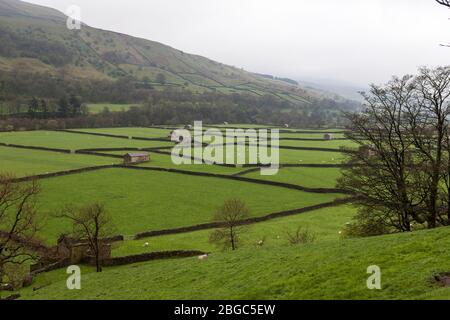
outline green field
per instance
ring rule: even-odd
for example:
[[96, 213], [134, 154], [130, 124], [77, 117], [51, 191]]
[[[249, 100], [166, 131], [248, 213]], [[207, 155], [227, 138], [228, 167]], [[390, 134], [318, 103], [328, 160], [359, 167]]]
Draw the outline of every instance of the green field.
[[286, 168], [281, 168], [277, 174], [273, 176], [268, 176], [262, 175], [258, 172], [253, 172], [243, 175], [245, 177], [281, 182], [299, 185], [312, 188], [335, 188], [336, 180], [341, 174], [341, 170], [338, 168], [314, 168], [292, 167], [288, 167]]
[[346, 147], [354, 147], [356, 146], [352, 141], [348, 140], [342, 140], [320, 141], [314, 141], [292, 140], [280, 140], [280, 146], [302, 147], [315, 148], [323, 148], [338, 149], [343, 146]]
[[44, 151], [20, 149], [0, 146], [0, 170], [13, 174], [18, 177], [49, 173], [67, 170], [77, 169], [87, 167], [113, 164], [121, 162], [120, 159], [109, 158], [76, 154], [70, 154]]
[[[296, 132], [289, 133], [281, 132], [280, 134], [280, 138], [284, 138], [303, 139], [320, 139], [325, 141], [323, 142], [331, 142], [329, 141], [324, 139], [324, 135], [326, 132], [322, 133], [322, 132], [318, 133], [320, 132], [313, 133], [315, 132], [308, 132], [307, 134], [305, 130], [305, 133], [294, 133]], [[335, 139], [341, 139], [345, 138], [345, 135], [341, 133], [333, 133], [334, 140]]]
[[109, 112], [114, 112], [127, 111], [133, 107], [141, 107], [141, 105], [137, 104], [120, 104], [100, 103], [89, 103], [88, 105], [87, 103], [88, 112], [93, 114], [97, 114], [102, 112], [107, 108]]
[[[436, 230], [422, 231], [411, 233], [342, 241], [326, 241], [300, 246], [281, 244], [259, 248], [244, 248], [235, 252], [213, 253], [207, 261], [200, 261], [196, 258], [176, 260], [163, 260], [127, 266], [109, 268], [100, 274], [90, 273], [89, 269], [85, 271], [82, 290], [66, 290], [65, 270], [58, 270], [47, 274], [47, 281], [53, 283], [37, 291], [28, 289], [23, 292], [24, 298], [35, 299], [290, 299], [449, 299], [450, 289], [438, 286], [432, 282], [434, 273], [450, 270], [450, 251], [446, 249], [450, 245], [449, 228], [441, 228]], [[366, 284], [368, 276], [366, 269], [372, 265], [378, 265], [382, 271], [382, 290], [368, 290]]]
[[112, 215], [118, 234], [132, 235], [139, 232], [187, 226], [203, 223], [210, 222], [217, 207], [227, 199], [237, 197], [245, 199], [251, 211], [251, 216], [259, 216], [285, 210], [300, 208], [330, 201], [343, 195], [335, 194], [309, 194], [295, 190], [216, 178], [191, 176], [173, 173], [150, 171], [139, 171], [127, 169], [108, 169], [99, 171], [54, 178], [42, 181], [42, 192], [40, 202], [40, 207], [43, 214], [48, 220], [42, 232], [48, 237], [48, 241], [52, 242], [67, 229], [67, 224], [57, 219], [52, 219], [50, 215], [66, 204], [82, 204], [97, 201], [104, 203], [107, 209]]
[[29, 146], [33, 146], [72, 150], [96, 148], [123, 148], [127, 147], [138, 148], [149, 148], [169, 146], [173, 144], [169, 142], [151, 141], [143, 141], [123, 139], [99, 136], [72, 133], [52, 131], [29, 131], [25, 132], [12, 132], [0, 133], [0, 143], [15, 144]]
[[[247, 227], [245, 232], [242, 236], [242, 240], [241, 244], [243, 248], [255, 247], [258, 241], [265, 239], [265, 246], [274, 246], [287, 244], [286, 231], [294, 232], [296, 228], [300, 226], [308, 229], [316, 234], [316, 241], [336, 241], [340, 239], [340, 232], [345, 224], [351, 220], [355, 213], [355, 209], [349, 206], [342, 205], [343, 206], [322, 209], [288, 217], [271, 220], [267, 222], [257, 223]], [[146, 238], [137, 240], [131, 240], [122, 242], [114, 243], [113, 256], [122, 256], [132, 254], [138, 254], [155, 251], [174, 250], [201, 250], [207, 252], [218, 252], [222, 251], [209, 243], [208, 238], [211, 230], [199, 231], [179, 234]], [[146, 243], [150, 245], [147, 247], [142, 245]]]
[[168, 139], [168, 135], [170, 134], [171, 130], [155, 128], [145, 128], [127, 127], [122, 128], [110, 128], [88, 129], [80, 129], [76, 131], [106, 134], [118, 135], [135, 137], [154, 138], [161, 138]]
[[[146, 231], [177, 228], [210, 222], [215, 211], [226, 199], [237, 197], [245, 200], [253, 217], [329, 202], [346, 195], [332, 193], [322, 194], [216, 177], [203, 177], [187, 174], [125, 168], [113, 168], [40, 180], [42, 191], [38, 199], [38, 211], [43, 223], [39, 234], [47, 244], [54, 245], [60, 235], [71, 230], [70, 222], [55, 218], [54, 214], [66, 204], [82, 205], [94, 202], [102, 202], [111, 216], [115, 227], [114, 234], [123, 234], [126, 241], [113, 243], [112, 253], [114, 257], [168, 250], [200, 250], [211, 254], [206, 262], [193, 258], [155, 261], [126, 266], [106, 268], [102, 274], [95, 273], [93, 267], [83, 266], [83, 290], [76, 292], [65, 290], [66, 274], [64, 268], [39, 275], [31, 286], [20, 291], [23, 299], [178, 299], [343, 299], [448, 298], [450, 291], [430, 284], [434, 273], [450, 269], [449, 254], [445, 248], [450, 241], [448, 228], [372, 238], [341, 240], [342, 228], [353, 219], [356, 209], [348, 205], [336, 206], [253, 224], [245, 227], [240, 248], [237, 252], [224, 252], [208, 242], [210, 230], [206, 230], [132, 240], [135, 234]], [[280, 182], [313, 188], [334, 188], [341, 173], [341, 168], [284, 167], [274, 176], [262, 176], [259, 170], [246, 173], [247, 167], [229, 167], [201, 164], [176, 166], [169, 155], [150, 152], [151, 160], [140, 167], [177, 169], [192, 172], [232, 175], [242, 172], [242, 176], [259, 180]], [[119, 158], [0, 147], [0, 165], [2, 169], [22, 176], [123, 162]], [[167, 147], [175, 144], [170, 142], [146, 141], [53, 131], [0, 133], [0, 142], [62, 149]], [[280, 149], [281, 163], [292, 164], [340, 164], [347, 157], [339, 152]], [[165, 138], [171, 130], [158, 128], [132, 128], [78, 129], [87, 132], [151, 138]], [[287, 231], [293, 232], [299, 226], [308, 229], [316, 235], [315, 243], [293, 247], [287, 240]], [[281, 140], [282, 145], [321, 148], [337, 148], [341, 145], [352, 145], [348, 140], [317, 141]], [[366, 288], [367, 266], [375, 264], [382, 268], [383, 290], [371, 291]], [[321, 136], [323, 132], [316, 131], [305, 134], [296, 134], [310, 137]], [[123, 155], [127, 150], [104, 152], [112, 155]], [[255, 244], [264, 239], [264, 246], [260, 247]], [[442, 244], [438, 247], [433, 245], [438, 241]]]
[[[278, 148], [278, 159], [280, 164], [339, 164], [346, 160], [346, 155], [337, 151], [301, 150]], [[249, 163], [249, 146], [236, 146], [233, 148], [229, 146], [224, 148], [222, 152], [214, 147], [217, 145], [209, 146], [208, 149], [196, 147], [191, 149], [190, 154], [189, 155], [189, 150], [184, 150], [181, 154], [187, 157], [191, 156], [195, 156], [196, 158], [201, 157], [206, 161], [220, 163], [226, 163], [227, 153], [234, 151], [234, 161], [237, 161], [239, 155], [245, 159], [245, 163]], [[268, 154], [272, 157], [271, 148], [268, 149]], [[276, 163], [276, 154], [274, 154], [272, 159]], [[257, 159], [260, 159], [259, 154]]]

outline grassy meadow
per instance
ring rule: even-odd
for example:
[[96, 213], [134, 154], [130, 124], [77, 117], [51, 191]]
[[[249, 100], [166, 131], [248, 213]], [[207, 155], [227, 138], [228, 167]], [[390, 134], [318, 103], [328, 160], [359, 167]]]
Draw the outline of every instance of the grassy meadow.
[[0, 170], [13, 174], [18, 177], [22, 177], [40, 174], [44, 174], [87, 167], [96, 166], [115, 164], [121, 162], [120, 159], [108, 158], [88, 155], [76, 154], [70, 154], [55, 152], [50, 153], [46, 151], [21, 149], [5, 147], [0, 146]]
[[[69, 222], [55, 217], [55, 213], [66, 204], [82, 205], [94, 202], [102, 202], [112, 218], [115, 234], [125, 235], [125, 241], [113, 243], [112, 257], [171, 250], [200, 250], [211, 254], [205, 262], [195, 258], [155, 261], [117, 267], [108, 267], [99, 275], [91, 266], [82, 266], [83, 278], [83, 289], [76, 292], [65, 289], [66, 269], [60, 269], [38, 275], [30, 287], [20, 290], [23, 299], [394, 299], [449, 298], [450, 290], [435, 286], [431, 280], [435, 273], [450, 270], [450, 255], [444, 246], [435, 247], [437, 241], [450, 244], [449, 228], [386, 236], [347, 240], [341, 239], [341, 230], [354, 217], [356, 209], [349, 205], [340, 205], [257, 223], [245, 227], [239, 249], [235, 252], [223, 251], [207, 241], [212, 230], [204, 230], [132, 240], [135, 234], [146, 231], [177, 228], [210, 222], [215, 211], [226, 199], [238, 197], [245, 200], [252, 217], [329, 202], [347, 195], [331, 193], [312, 193], [280, 187], [216, 177], [195, 176], [195, 172], [240, 176], [259, 180], [280, 182], [313, 188], [334, 188], [341, 173], [341, 168], [282, 167], [274, 176], [262, 176], [259, 171], [246, 172], [247, 168], [200, 164], [179, 166], [172, 163], [170, 155], [150, 152], [151, 160], [138, 166], [149, 169], [160, 168], [184, 170], [193, 174], [126, 168], [113, 168], [39, 180], [42, 191], [37, 201], [39, 214], [43, 223], [40, 235], [48, 245], [53, 245], [61, 234], [72, 230]], [[111, 157], [53, 152], [0, 146], [0, 168], [19, 177], [123, 162], [114, 156], [126, 154], [125, 150], [107, 152]], [[0, 132], [0, 142], [12, 144], [74, 150], [92, 148], [162, 148], [175, 145], [169, 141], [145, 141], [54, 131]], [[347, 158], [343, 153], [317, 150], [294, 150], [281, 148], [280, 162], [286, 164], [340, 164]], [[166, 138], [170, 130], [161, 128], [133, 128], [74, 129], [86, 132], [150, 138]], [[338, 149], [342, 145], [353, 146], [348, 140], [315, 141], [299, 140], [281, 140], [281, 146], [289, 146]], [[370, 265], [379, 265], [382, 269], [383, 290], [373, 291], [366, 289], [366, 268]], [[294, 246], [288, 243], [287, 233], [295, 231], [299, 227], [310, 230], [316, 237], [313, 243]], [[320, 139], [324, 132], [339, 132], [329, 129], [282, 135], [297, 139]], [[227, 125], [245, 128], [249, 125]], [[264, 246], [256, 245], [264, 239]]]
[[[446, 249], [450, 244], [449, 227], [435, 230], [350, 240], [322, 241], [301, 246], [293, 246], [282, 244], [257, 248], [253, 247], [243, 248], [235, 252], [212, 253], [207, 261], [201, 261], [196, 258], [191, 258], [176, 260], [163, 260], [126, 266], [107, 268], [102, 274], [97, 274], [88, 269], [84, 271], [82, 290], [67, 290], [66, 285], [65, 270], [55, 270], [46, 275], [46, 286], [36, 291], [25, 289], [22, 296], [26, 299], [206, 299], [446, 299], [450, 296], [450, 288], [441, 287], [433, 283], [433, 275], [450, 269], [450, 252]], [[368, 290], [366, 284], [368, 276], [366, 270], [369, 265], [379, 265], [382, 271], [382, 290]], [[438, 240], [441, 246], [434, 245]]]
[[86, 105], [89, 113], [96, 114], [103, 112], [104, 112], [106, 108], [109, 112], [122, 112], [130, 110], [133, 107], [141, 107], [141, 105], [137, 104], [120, 104], [100, 103], [90, 103]]
[[292, 184], [313, 188], [331, 188], [335, 187], [336, 181], [341, 174], [341, 168], [314, 168], [292, 167], [280, 168], [276, 175], [270, 176], [261, 175], [258, 171], [245, 174], [242, 176], [250, 178], [273, 181]]
[[152, 138], [161, 138], [168, 139], [169, 133], [170, 135], [171, 130], [155, 128], [140, 128], [132, 127], [130, 128], [126, 127], [120, 128], [111, 128], [89, 129], [79, 129], [76, 131], [81, 131], [91, 133], [109, 134], [135, 137]]
[[81, 149], [104, 148], [149, 148], [169, 146], [173, 144], [169, 142], [153, 141], [143, 141], [123, 139], [99, 136], [53, 131], [29, 131], [25, 132], [8, 132], [0, 133], [0, 143], [13, 144], [61, 149], [77, 150]]
[[[210, 222], [217, 207], [227, 199], [239, 197], [245, 199], [252, 216], [259, 216], [281, 211], [305, 207], [331, 201], [343, 195], [336, 194], [309, 194], [298, 191], [283, 188], [209, 177], [187, 176], [183, 174], [152, 171], [141, 171], [126, 169], [109, 169], [99, 171], [48, 179], [41, 182], [42, 192], [39, 203], [42, 214], [48, 218], [43, 232], [51, 243], [64, 231], [70, 231], [62, 220], [50, 218], [52, 214], [66, 204], [80, 204], [98, 201], [104, 203], [117, 229], [117, 234], [132, 235], [144, 231], [174, 228]], [[198, 201], [200, 196], [203, 201]]]

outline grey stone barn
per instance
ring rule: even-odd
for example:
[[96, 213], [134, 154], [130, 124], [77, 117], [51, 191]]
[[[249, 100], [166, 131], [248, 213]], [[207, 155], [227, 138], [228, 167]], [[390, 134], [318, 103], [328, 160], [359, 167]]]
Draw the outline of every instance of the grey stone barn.
[[150, 161], [150, 155], [147, 153], [141, 152], [143, 153], [128, 153], [124, 155], [124, 164], [126, 165], [142, 163]]

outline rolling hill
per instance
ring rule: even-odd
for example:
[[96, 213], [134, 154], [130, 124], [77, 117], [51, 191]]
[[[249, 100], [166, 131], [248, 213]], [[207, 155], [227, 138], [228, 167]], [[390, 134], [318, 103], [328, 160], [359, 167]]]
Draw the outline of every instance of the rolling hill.
[[246, 93], [258, 96], [269, 94], [290, 102], [304, 105], [319, 97], [320, 93], [299, 86], [292, 80], [251, 73], [196, 55], [186, 53], [163, 44], [118, 33], [94, 28], [83, 24], [81, 30], [69, 30], [66, 26], [66, 16], [59, 11], [17, 0], [0, 0], [0, 71], [7, 74], [24, 72], [30, 72], [61, 81], [77, 81], [86, 79], [102, 81], [113, 81], [123, 78], [131, 79], [136, 83], [145, 87], [151, 87], [156, 89], [169, 87], [184, 88], [194, 92], [214, 91], [224, 93]]

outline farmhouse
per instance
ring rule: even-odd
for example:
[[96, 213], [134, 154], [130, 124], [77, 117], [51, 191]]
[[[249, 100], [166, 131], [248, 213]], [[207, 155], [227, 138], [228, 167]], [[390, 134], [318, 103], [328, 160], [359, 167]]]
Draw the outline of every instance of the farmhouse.
[[334, 139], [334, 135], [329, 133], [326, 133], [324, 136], [324, 140], [332, 140]]
[[150, 161], [150, 157], [148, 153], [128, 153], [124, 155], [124, 164], [128, 165], [131, 164], [136, 164]]

